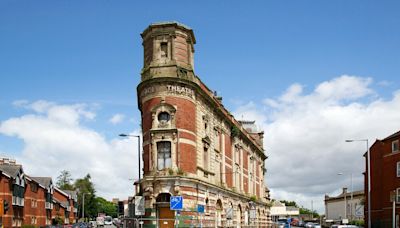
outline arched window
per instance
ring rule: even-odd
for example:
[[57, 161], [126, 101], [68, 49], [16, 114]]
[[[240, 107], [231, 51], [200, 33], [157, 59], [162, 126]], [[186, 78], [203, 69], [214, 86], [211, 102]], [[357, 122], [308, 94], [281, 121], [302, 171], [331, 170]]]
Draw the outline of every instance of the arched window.
[[169, 204], [171, 195], [168, 193], [161, 193], [157, 196], [156, 201], [157, 202], [161, 203], [164, 202], [168, 202]]
[[171, 142], [167, 141], [160, 141], [162, 142], [157, 142], [157, 148], [158, 170], [162, 170], [168, 168], [170, 168], [172, 164], [171, 163]]

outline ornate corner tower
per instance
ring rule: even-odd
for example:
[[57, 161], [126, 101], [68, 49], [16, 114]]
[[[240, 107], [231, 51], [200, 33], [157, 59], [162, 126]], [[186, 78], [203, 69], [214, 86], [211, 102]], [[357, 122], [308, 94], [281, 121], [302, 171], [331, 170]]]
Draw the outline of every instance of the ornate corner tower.
[[142, 118], [144, 176], [140, 183], [141, 191], [145, 199], [146, 215], [158, 218], [152, 224], [161, 227], [168, 227], [169, 221], [175, 218], [176, 212], [170, 210], [170, 197], [178, 195], [184, 197], [182, 214], [196, 220], [199, 215], [194, 210], [200, 205], [204, 206], [207, 220], [217, 226], [223, 226], [237, 224], [250, 224], [250, 207], [258, 204], [259, 221], [268, 222], [268, 211], [264, 185], [264, 160], [266, 159], [260, 138], [254, 138], [254, 132], [248, 132], [223, 106], [221, 100], [194, 74], [194, 46], [196, 42], [193, 30], [182, 24], [175, 22], [152, 23], [141, 35], [143, 40], [144, 58], [141, 81], [137, 88], [138, 102]]

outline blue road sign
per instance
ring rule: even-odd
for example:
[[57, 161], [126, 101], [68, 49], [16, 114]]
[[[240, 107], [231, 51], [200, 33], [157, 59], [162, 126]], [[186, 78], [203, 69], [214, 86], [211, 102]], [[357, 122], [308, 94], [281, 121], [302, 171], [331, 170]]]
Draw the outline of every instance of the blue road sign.
[[181, 196], [171, 196], [170, 201], [170, 209], [173, 210], [182, 210], [183, 208], [183, 197]]
[[204, 209], [204, 205], [202, 205], [198, 204], [197, 207], [197, 212], [202, 213], [204, 213], [205, 207]]

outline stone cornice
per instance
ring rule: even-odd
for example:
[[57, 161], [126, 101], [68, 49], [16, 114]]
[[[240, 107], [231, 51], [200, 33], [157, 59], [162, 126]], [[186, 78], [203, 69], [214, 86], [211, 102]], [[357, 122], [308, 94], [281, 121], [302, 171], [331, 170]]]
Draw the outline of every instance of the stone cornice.
[[[205, 101], [207, 101], [216, 113], [231, 126], [236, 126], [240, 130], [240, 134], [241, 138], [247, 141], [256, 152], [260, 155], [263, 160], [267, 159], [267, 157], [264, 153], [264, 149], [250, 136], [250, 134], [244, 131], [241, 126], [234, 118], [232, 114], [227, 110], [224, 107], [218, 100], [210, 95], [211, 91], [203, 84], [197, 76], [195, 81], [188, 80], [176, 77], [157, 77], [148, 79], [141, 82], [137, 87], [137, 94], [140, 94], [141, 89], [146, 86], [153, 83], [160, 83], [167, 82], [176, 83], [180, 83], [191, 86], [192, 88], [196, 90], [197, 94], [201, 95]], [[142, 99], [138, 96], [139, 109], [142, 110], [140, 99]], [[204, 88], [203, 90], [201, 87], [202, 85]], [[204, 90], [208, 90], [207, 92]]]
[[[251, 197], [222, 187], [213, 184], [208, 182], [206, 182], [198, 178], [183, 176], [185, 177], [179, 176], [155, 176], [147, 175], [141, 180], [141, 184], [143, 184], [143, 182], [153, 182], [154, 180], [159, 181], [169, 181], [174, 182], [178, 181], [180, 186], [182, 186], [184, 182], [201, 184], [208, 187], [214, 188], [229, 195], [237, 197], [244, 198], [248, 200], [248, 202], [252, 201]], [[259, 200], [255, 202], [256, 204], [261, 205], [268, 207], [268, 203]]]

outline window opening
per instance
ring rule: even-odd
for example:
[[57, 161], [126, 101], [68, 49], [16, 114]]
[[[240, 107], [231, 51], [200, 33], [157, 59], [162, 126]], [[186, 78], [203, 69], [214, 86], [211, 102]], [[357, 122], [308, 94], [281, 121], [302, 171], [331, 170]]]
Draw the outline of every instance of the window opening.
[[162, 141], [164, 142], [159, 142], [157, 143], [158, 161], [158, 170], [161, 170], [172, 167], [171, 166], [171, 142], [170, 142]]
[[163, 122], [168, 122], [170, 119], [170, 114], [167, 112], [160, 112], [158, 116], [158, 121]]
[[168, 43], [166, 42], [162, 42], [160, 45], [161, 53], [161, 57], [166, 58], [168, 57]]

